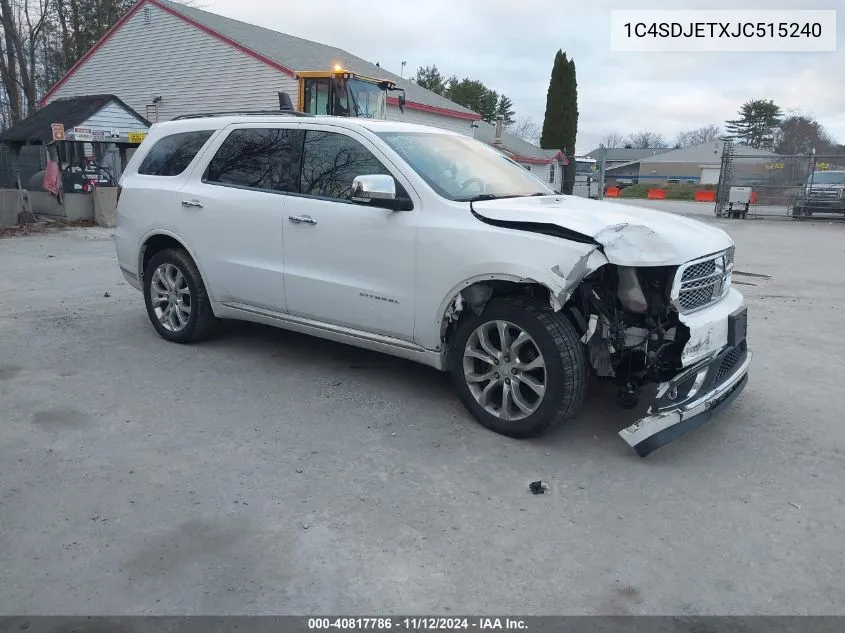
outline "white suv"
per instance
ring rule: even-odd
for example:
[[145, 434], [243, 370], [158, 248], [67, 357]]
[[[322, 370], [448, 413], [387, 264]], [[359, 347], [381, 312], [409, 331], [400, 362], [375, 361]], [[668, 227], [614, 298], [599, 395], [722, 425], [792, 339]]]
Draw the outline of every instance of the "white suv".
[[745, 387], [751, 356], [746, 347], [746, 312], [741, 294], [731, 286], [734, 245], [723, 230], [675, 215], [559, 194], [498, 151], [472, 139], [439, 129], [377, 120], [248, 113], [193, 116], [154, 125], [121, 179], [115, 240], [119, 264], [128, 282], [142, 291], [153, 327], [169, 342], [189, 343], [211, 335], [219, 319], [242, 319], [273, 325], [399, 356], [451, 372], [458, 395], [477, 421], [511, 438], [534, 436], [579, 410], [589, 375], [618, 383], [620, 405], [633, 408], [644, 385], [658, 385], [648, 415], [619, 433], [642, 456], [696, 426], [733, 400]]

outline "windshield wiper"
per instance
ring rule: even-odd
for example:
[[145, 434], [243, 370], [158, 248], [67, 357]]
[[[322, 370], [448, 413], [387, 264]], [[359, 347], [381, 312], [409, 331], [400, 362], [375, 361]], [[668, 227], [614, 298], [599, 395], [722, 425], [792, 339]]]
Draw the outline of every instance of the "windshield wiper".
[[461, 202], [476, 202], [500, 199], [527, 197], [553, 195], [553, 194], [536, 193], [532, 194], [510, 194], [504, 195], [485, 193], [487, 194], [480, 194], [471, 198], [462, 198], [457, 200]]

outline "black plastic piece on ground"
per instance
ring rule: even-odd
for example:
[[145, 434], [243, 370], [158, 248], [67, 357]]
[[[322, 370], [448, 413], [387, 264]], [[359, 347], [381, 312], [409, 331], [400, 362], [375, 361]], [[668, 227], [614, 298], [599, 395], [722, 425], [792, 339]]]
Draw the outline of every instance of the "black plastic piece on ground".
[[534, 481], [529, 484], [529, 487], [532, 493], [536, 495], [540, 494], [544, 494], [545, 488], [542, 481]]

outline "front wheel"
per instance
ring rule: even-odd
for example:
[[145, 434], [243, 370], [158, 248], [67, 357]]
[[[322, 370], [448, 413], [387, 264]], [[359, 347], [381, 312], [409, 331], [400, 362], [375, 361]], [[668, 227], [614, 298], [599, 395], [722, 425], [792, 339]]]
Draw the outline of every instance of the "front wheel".
[[587, 364], [584, 348], [573, 325], [561, 313], [554, 313], [522, 299], [491, 299], [481, 316], [473, 315], [461, 324], [454, 336], [450, 350], [450, 367], [454, 385], [463, 404], [482, 425], [500, 434], [516, 438], [524, 438], [539, 435], [557, 423], [573, 416], [583, 401], [587, 379]]

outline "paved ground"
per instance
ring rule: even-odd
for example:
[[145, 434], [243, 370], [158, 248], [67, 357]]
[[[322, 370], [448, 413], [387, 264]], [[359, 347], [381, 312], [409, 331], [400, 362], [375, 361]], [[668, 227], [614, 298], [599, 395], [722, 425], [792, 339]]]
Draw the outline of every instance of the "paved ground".
[[[52, 235], [0, 238], [0, 614], [203, 613], [385, 613], [642, 614], [845, 613], [843, 530], [845, 526], [845, 429], [842, 414], [845, 224], [721, 221], [738, 242], [738, 270], [772, 277], [738, 276], [750, 300], [750, 342], [757, 355], [750, 387], [728, 413], [710, 425], [641, 461], [615, 434], [628, 418], [612, 404], [613, 393], [595, 389], [582, 416], [543, 440], [514, 441], [483, 430], [461, 408], [443, 376], [421, 366], [262, 327], [238, 326], [211, 343], [188, 347], [167, 344], [153, 332], [139, 294], [121, 281], [108, 231], [80, 229]], [[527, 484], [536, 478], [550, 482], [551, 495], [531, 496]]]

